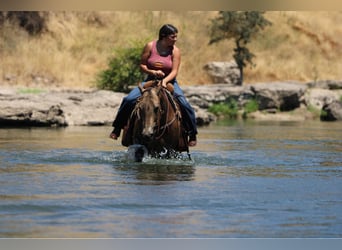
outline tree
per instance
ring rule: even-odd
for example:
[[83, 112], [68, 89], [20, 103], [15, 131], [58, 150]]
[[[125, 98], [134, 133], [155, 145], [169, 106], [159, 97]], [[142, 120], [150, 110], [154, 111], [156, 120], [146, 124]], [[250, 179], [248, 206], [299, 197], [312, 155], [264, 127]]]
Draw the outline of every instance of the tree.
[[209, 44], [217, 43], [225, 39], [234, 39], [236, 47], [234, 48], [234, 52], [233, 56], [235, 61], [237, 64], [240, 71], [240, 77], [239, 84], [242, 85], [243, 81], [243, 69], [246, 65], [246, 63], [253, 65], [252, 58], [256, 56], [247, 48], [247, 45], [251, 40], [260, 30], [264, 29], [268, 25], [273, 24], [262, 16], [264, 12], [254, 11], [220, 11], [219, 16], [212, 20], [212, 23], [210, 36], [210, 40]]

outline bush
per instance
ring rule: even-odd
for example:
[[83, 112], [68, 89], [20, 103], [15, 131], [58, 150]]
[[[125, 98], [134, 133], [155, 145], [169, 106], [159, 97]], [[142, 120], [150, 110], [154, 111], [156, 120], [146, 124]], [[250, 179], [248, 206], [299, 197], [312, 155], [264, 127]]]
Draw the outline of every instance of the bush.
[[214, 104], [208, 108], [208, 111], [216, 115], [216, 116], [220, 116], [232, 118], [236, 118], [238, 114], [238, 105], [236, 100], [232, 99], [231, 99], [226, 102], [222, 103]]
[[[231, 98], [224, 102], [223, 102], [211, 105], [208, 109], [208, 111], [216, 115], [216, 116], [220, 116], [225, 118], [229, 118], [233, 119], [238, 118], [239, 114], [239, 107], [238, 103], [235, 99]], [[243, 109], [242, 118], [247, 118], [248, 114], [256, 111], [260, 108], [259, 107], [257, 100], [253, 99], [251, 99], [244, 105]]]
[[259, 106], [257, 101], [258, 100], [252, 99], [250, 100], [246, 103], [244, 107], [243, 118], [247, 118], [247, 115], [250, 113], [257, 111], [259, 108]]
[[128, 48], [123, 48], [116, 50], [113, 57], [109, 59], [108, 68], [100, 72], [97, 76], [96, 80], [98, 88], [102, 89], [111, 90], [119, 92], [124, 92], [126, 93], [130, 91], [129, 86], [137, 83], [143, 80], [144, 75], [140, 70], [140, 63], [143, 44], [136, 42], [134, 45]]
[[20, 27], [24, 29], [31, 35], [36, 35], [41, 33], [44, 29], [46, 25], [46, 18], [43, 13], [41, 13], [37, 11], [9, 11], [6, 16], [4, 13], [1, 13], [0, 18], [0, 23], [4, 21], [6, 18], [12, 21], [17, 23]]

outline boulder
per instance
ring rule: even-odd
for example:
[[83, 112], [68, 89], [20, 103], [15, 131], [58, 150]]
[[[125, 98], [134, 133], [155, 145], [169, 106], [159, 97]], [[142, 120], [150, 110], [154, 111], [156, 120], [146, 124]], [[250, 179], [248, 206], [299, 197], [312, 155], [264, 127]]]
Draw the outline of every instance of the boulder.
[[328, 104], [326, 104], [322, 107], [322, 111], [324, 111], [321, 116], [321, 120], [326, 121], [334, 121], [339, 120], [337, 121], [342, 121], [342, 102], [340, 101], [335, 100]]
[[199, 107], [203, 109], [206, 109], [213, 104], [222, 102], [226, 102], [232, 99], [238, 102], [238, 104], [240, 107], [244, 105], [245, 102], [254, 97], [254, 93], [253, 93], [248, 85], [242, 86], [230, 86], [226, 84], [216, 84], [212, 85], [208, 85], [190, 86], [192, 87], [184, 86], [183, 91], [185, 95], [191, 104]]
[[335, 90], [335, 91], [327, 89], [317, 88], [311, 88], [313, 89], [308, 89], [305, 94], [305, 102], [307, 106], [312, 107], [318, 110], [320, 110], [325, 106], [339, 99], [340, 94], [341, 95], [340, 91]]
[[255, 84], [251, 85], [251, 90], [254, 92], [256, 100], [258, 101], [259, 107], [260, 110], [273, 109], [277, 109], [281, 111], [288, 111], [293, 110], [299, 107], [304, 100], [304, 94], [307, 88], [306, 85], [294, 82], [274, 82], [272, 83], [266, 83], [268, 84], [263, 83]]
[[216, 116], [211, 113], [208, 112], [204, 109], [202, 109], [197, 106], [193, 106], [195, 112], [196, 118], [196, 123], [198, 126], [202, 126], [209, 125], [211, 122], [216, 121]]
[[240, 72], [237, 65], [235, 61], [231, 61], [227, 62], [211, 62], [207, 63], [204, 67], [204, 69], [210, 77], [214, 83], [224, 83], [234, 85], [239, 85], [240, 81], [239, 82], [240, 76]]
[[0, 106], [2, 107], [0, 111], [0, 126], [56, 126], [79, 125], [104, 125], [109, 124], [113, 121], [116, 110], [121, 102], [123, 95], [122, 93], [116, 93], [109, 91], [55, 91], [43, 92], [39, 94], [22, 94], [7, 90], [0, 91]]
[[52, 105], [51, 107], [44, 109], [38, 108], [24, 108], [26, 107], [19, 108], [13, 107], [15, 108], [7, 108], [4, 110], [0, 111], [0, 126], [13, 126], [17, 127], [30, 126], [66, 126], [67, 124], [64, 114], [63, 110], [61, 109], [59, 105]]

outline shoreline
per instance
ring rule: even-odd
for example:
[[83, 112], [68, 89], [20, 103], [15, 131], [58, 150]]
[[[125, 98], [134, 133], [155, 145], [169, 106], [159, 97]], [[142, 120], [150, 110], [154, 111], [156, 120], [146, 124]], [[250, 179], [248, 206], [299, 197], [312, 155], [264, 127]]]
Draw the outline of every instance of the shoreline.
[[[247, 114], [246, 119], [262, 120], [301, 121], [319, 119], [323, 109], [331, 104], [337, 105], [336, 113], [341, 115], [334, 120], [342, 120], [342, 83], [337, 81], [326, 81], [316, 83], [280, 82], [268, 83], [246, 84], [242, 86], [233, 86], [225, 84], [215, 84], [191, 86], [182, 86], [184, 94], [195, 110], [198, 126], [208, 125], [219, 118], [207, 110], [213, 104], [224, 103], [233, 100], [238, 104], [240, 117], [247, 102], [251, 100], [258, 100], [258, 110]], [[75, 88], [53, 87], [49, 88], [38, 86], [5, 85], [0, 88], [0, 127], [24, 127], [47, 126], [92, 126], [111, 125], [122, 99], [127, 94], [123, 93], [91, 88]]]

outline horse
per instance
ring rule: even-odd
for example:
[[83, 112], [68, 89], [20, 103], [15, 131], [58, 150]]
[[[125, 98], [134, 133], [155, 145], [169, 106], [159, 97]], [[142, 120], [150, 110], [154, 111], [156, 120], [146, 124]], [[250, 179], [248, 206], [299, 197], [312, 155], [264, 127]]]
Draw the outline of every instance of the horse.
[[138, 99], [134, 109], [127, 124], [124, 129], [122, 140], [122, 145], [128, 147], [132, 145], [141, 145], [144, 149], [137, 147], [136, 153], [135, 157], [136, 161], [141, 161], [143, 157], [145, 148], [149, 156], [157, 158], [172, 158], [178, 153], [186, 151], [190, 159], [188, 143], [188, 139], [182, 123], [181, 107], [172, 95], [173, 88], [172, 84], [168, 84], [166, 88], [162, 87], [160, 82], [154, 80], [147, 82], [144, 86], [139, 85], [140, 90], [142, 95]]

